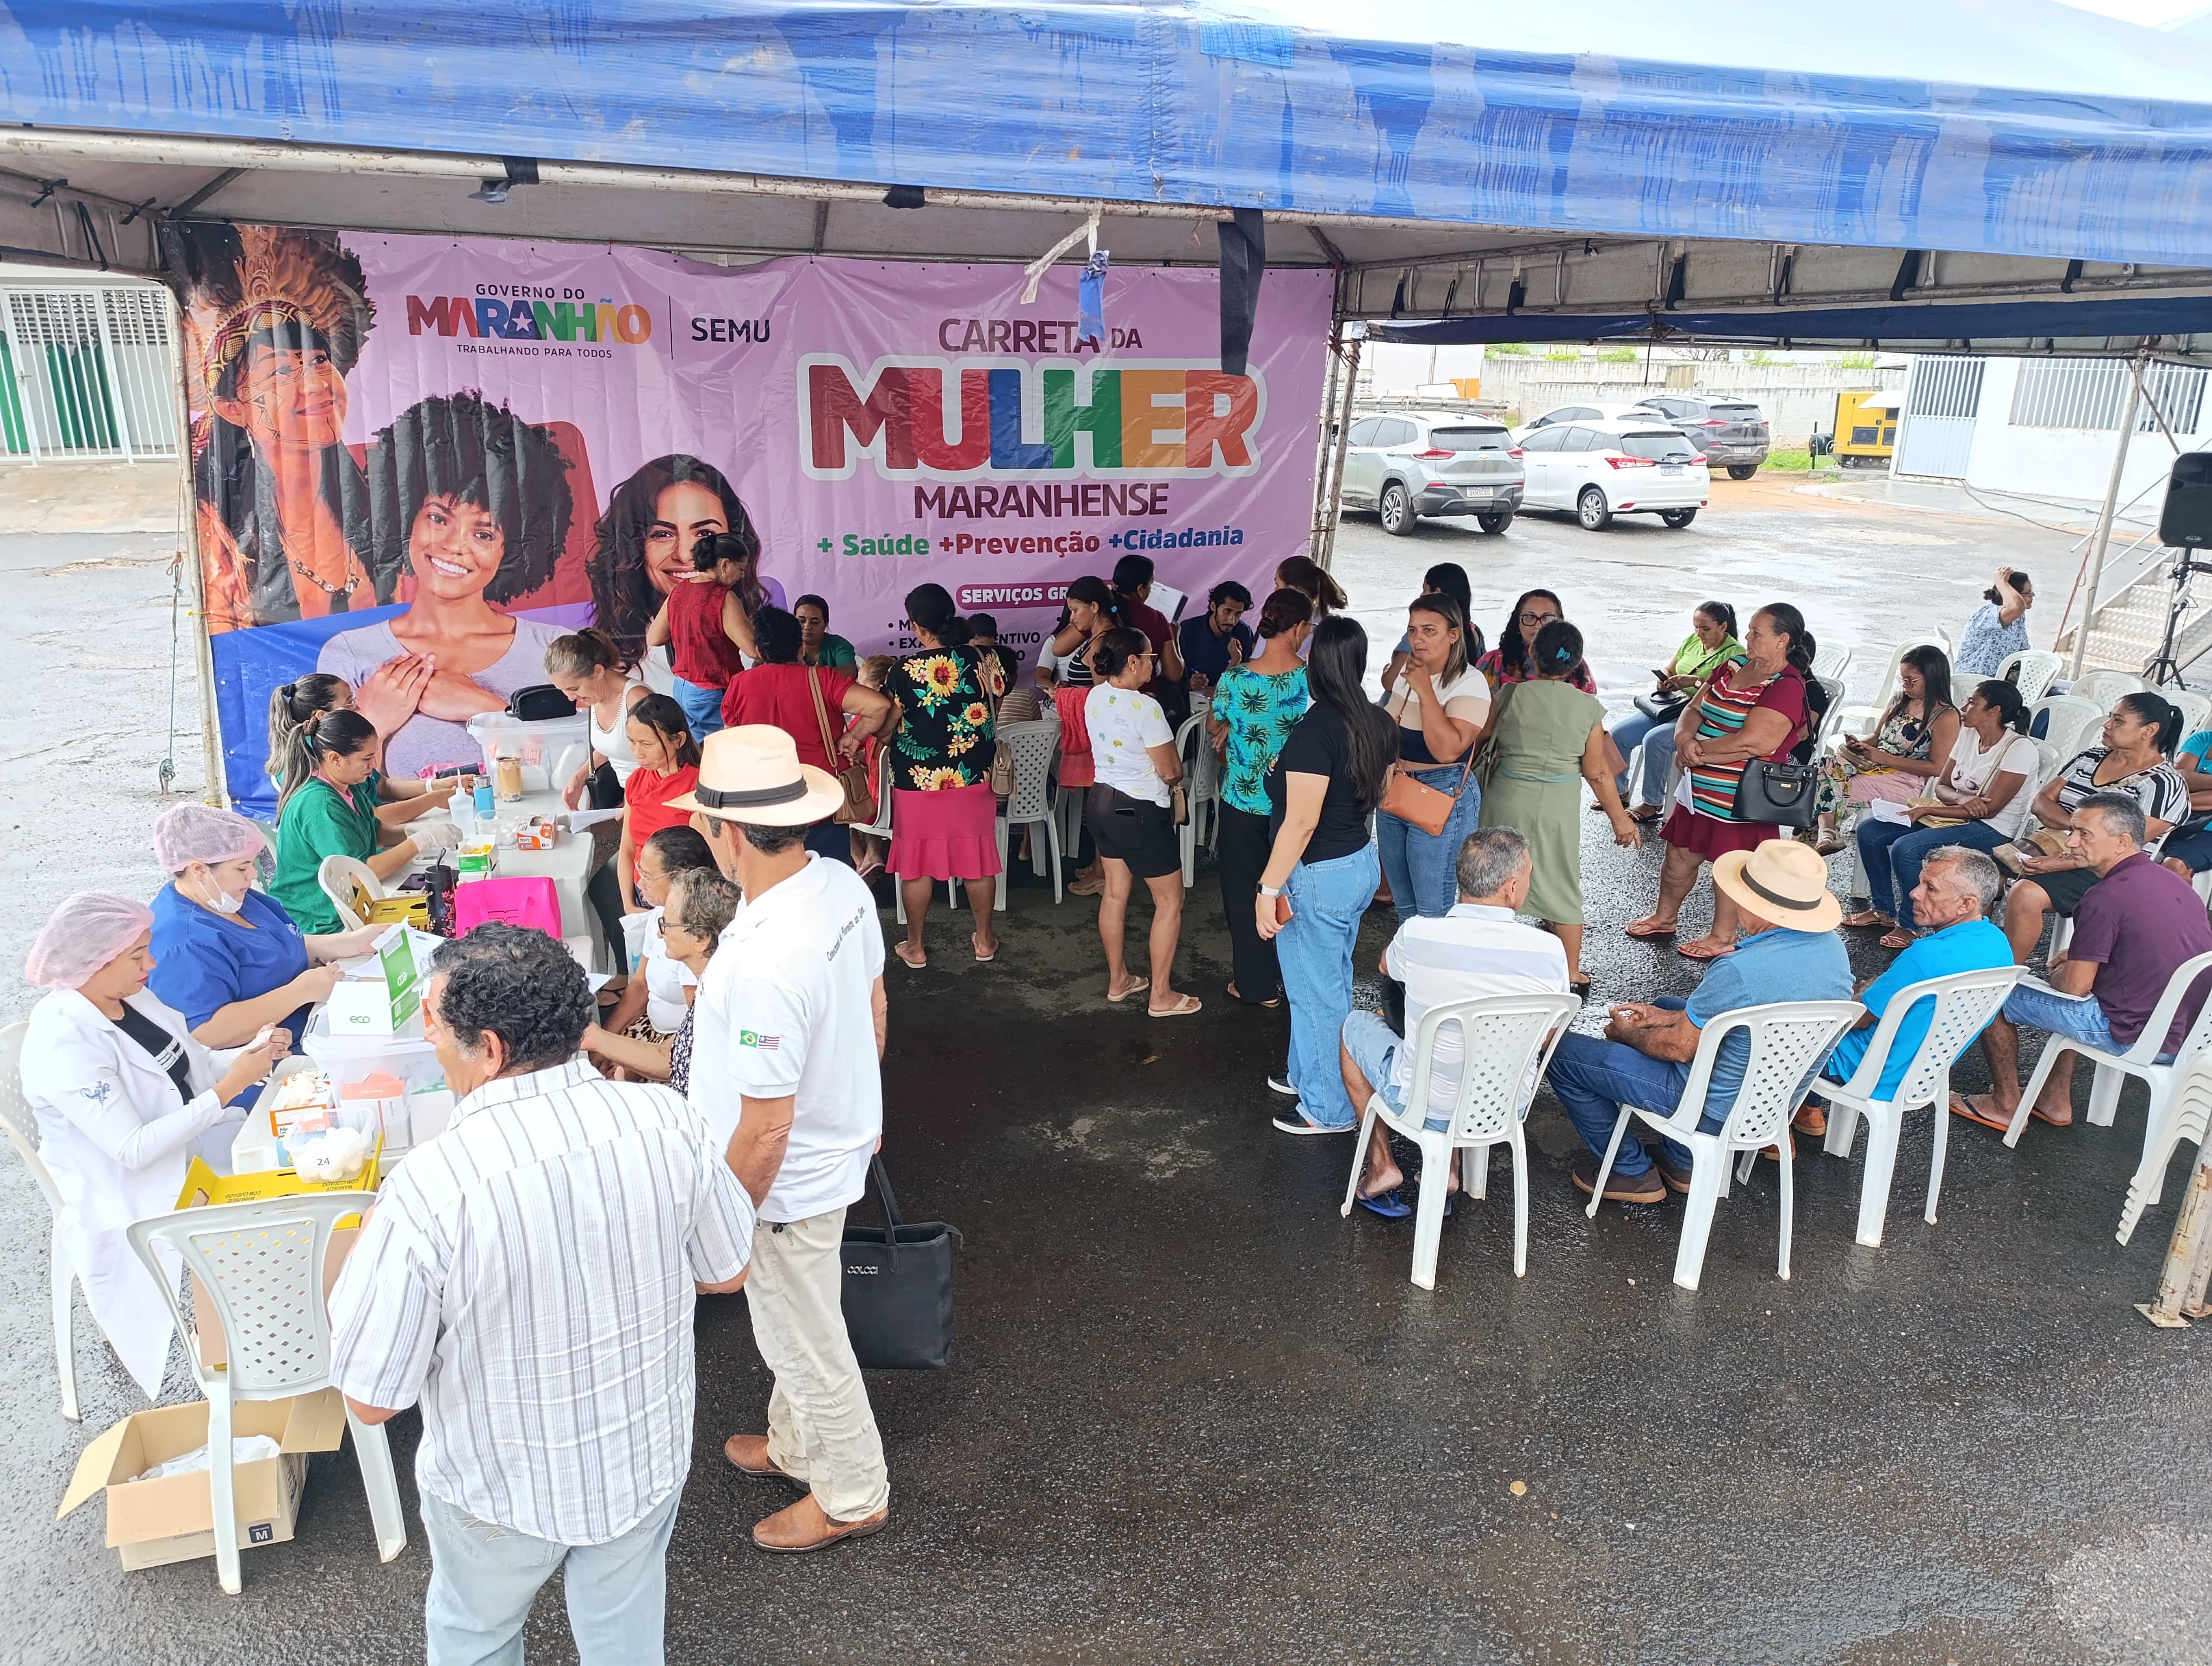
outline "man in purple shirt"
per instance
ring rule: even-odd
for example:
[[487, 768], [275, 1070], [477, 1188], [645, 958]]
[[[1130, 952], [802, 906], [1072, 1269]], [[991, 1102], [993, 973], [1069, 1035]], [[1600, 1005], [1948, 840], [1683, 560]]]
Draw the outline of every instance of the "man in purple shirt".
[[[2023, 981], [1984, 1037], [1995, 1090], [1993, 1095], [1952, 1096], [1954, 1113], [2000, 1131], [2007, 1130], [2021, 1099], [2018, 1026], [2025, 1025], [2106, 1051], [2123, 1052], [2137, 1042], [2178, 967], [2197, 955], [2212, 952], [2212, 921], [2191, 886], [2143, 853], [2146, 822], [2140, 802], [2126, 793], [2090, 794], [2076, 808], [2065, 842], [2100, 876], [2078, 907], [2069, 947], [2051, 957], [2048, 985]], [[2069, 1126], [2074, 1117], [2070, 1093], [2075, 1055], [2069, 1051], [2057, 1061], [2031, 1114], [2056, 1127]], [[2212, 970], [2199, 976], [2179, 1006], [2160, 1044], [2160, 1061], [2169, 1061], [2195, 1023], [2212, 982]]]

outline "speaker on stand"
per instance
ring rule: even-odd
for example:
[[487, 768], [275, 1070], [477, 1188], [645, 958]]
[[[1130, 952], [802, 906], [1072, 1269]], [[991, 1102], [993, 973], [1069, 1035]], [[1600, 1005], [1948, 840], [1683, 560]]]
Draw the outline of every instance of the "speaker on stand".
[[2173, 654], [2184, 618], [2191, 606], [2189, 580], [2196, 572], [2212, 571], [2212, 557], [2197, 553], [2212, 547], [2212, 453], [2199, 452], [2181, 454], [2173, 464], [2157, 531], [2161, 544], [2175, 551], [2168, 614], [2160, 652], [2146, 668], [2144, 678], [2154, 687], [2183, 680]]

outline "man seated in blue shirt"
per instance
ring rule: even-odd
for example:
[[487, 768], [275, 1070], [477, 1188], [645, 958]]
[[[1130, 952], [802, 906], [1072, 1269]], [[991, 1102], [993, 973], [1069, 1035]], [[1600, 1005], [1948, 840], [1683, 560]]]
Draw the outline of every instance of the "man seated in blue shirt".
[[1229, 667], [1243, 663], [1251, 651], [1254, 641], [1252, 628], [1241, 623], [1243, 614], [1253, 605], [1251, 593], [1241, 584], [1231, 580], [1216, 585], [1209, 593], [1206, 613], [1182, 620], [1177, 632], [1177, 648], [1187, 673], [1188, 690], [1194, 693], [1210, 690]]
[[[1713, 883], [1742, 911], [1742, 935], [1734, 952], [1713, 962], [1693, 996], [1614, 1006], [1602, 1039], [1571, 1031], [1560, 1041], [1547, 1078], [1592, 1154], [1576, 1164], [1573, 1182], [1584, 1193], [1594, 1189], [1598, 1159], [1610, 1141], [1622, 1104], [1665, 1114], [1677, 1109], [1704, 1027], [1733, 1010], [1783, 1001], [1851, 999], [1849, 961], [1837, 932], [1841, 904], [1827, 888], [1827, 866], [1810, 848], [1791, 840], [1770, 840], [1749, 852], [1727, 852], [1712, 863]], [[1633, 1132], [1625, 1132], [1603, 1195], [1611, 1201], [1650, 1204], [1663, 1202], [1668, 1190], [1689, 1191], [1692, 1161], [1687, 1149], [1668, 1140], [1655, 1158]], [[1749, 1039], [1739, 1032], [1723, 1042], [1710, 1078], [1699, 1129], [1717, 1132], [1734, 1104], [1749, 1056]]]
[[[1986, 918], [2001, 890], [2001, 875], [1990, 856], [1966, 846], [1941, 846], [1929, 854], [1911, 897], [1914, 921], [1927, 929], [1858, 994], [1867, 1013], [1838, 1041], [1821, 1073], [1826, 1080], [1847, 1083], [1862, 1061], [1888, 1004], [1904, 987], [1937, 977], [2008, 966], [2013, 959], [2005, 933]], [[1875, 1090], [1875, 1097], [1893, 1097], [1932, 1021], [1936, 1000], [1928, 995], [1902, 1018]], [[1792, 1126], [1814, 1137], [1826, 1133], [1825, 1108], [1809, 1097]]]

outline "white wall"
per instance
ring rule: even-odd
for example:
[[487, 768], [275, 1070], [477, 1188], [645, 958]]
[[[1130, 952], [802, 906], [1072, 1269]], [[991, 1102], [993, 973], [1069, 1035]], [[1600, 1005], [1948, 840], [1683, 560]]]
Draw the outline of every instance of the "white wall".
[[[2008, 419], [2022, 365], [2018, 358], [1992, 358], [1988, 362], [1965, 479], [1972, 489], [2094, 507], [2102, 502], [2118, 437], [2116, 430], [2013, 427]], [[2142, 493], [2132, 514], [2139, 520], [2154, 520], [2163, 496], [2160, 488], [2170, 471], [2175, 453], [2162, 433], [2134, 435], [2118, 502], [2122, 511]], [[2184, 449], [2194, 449], [2204, 442], [2203, 435], [2179, 436]], [[2199, 428], [2212, 418], [2212, 398], [2206, 398]]]

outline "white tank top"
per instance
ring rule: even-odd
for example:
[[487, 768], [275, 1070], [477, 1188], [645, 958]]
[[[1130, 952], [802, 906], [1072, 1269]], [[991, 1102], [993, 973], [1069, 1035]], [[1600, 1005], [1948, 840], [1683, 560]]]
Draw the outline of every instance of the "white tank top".
[[625, 785], [637, 764], [627, 733], [627, 717], [630, 698], [629, 690], [640, 684], [637, 679], [626, 685], [618, 701], [619, 713], [613, 730], [600, 727], [595, 706], [587, 708], [591, 748], [611, 764], [619, 784]]

